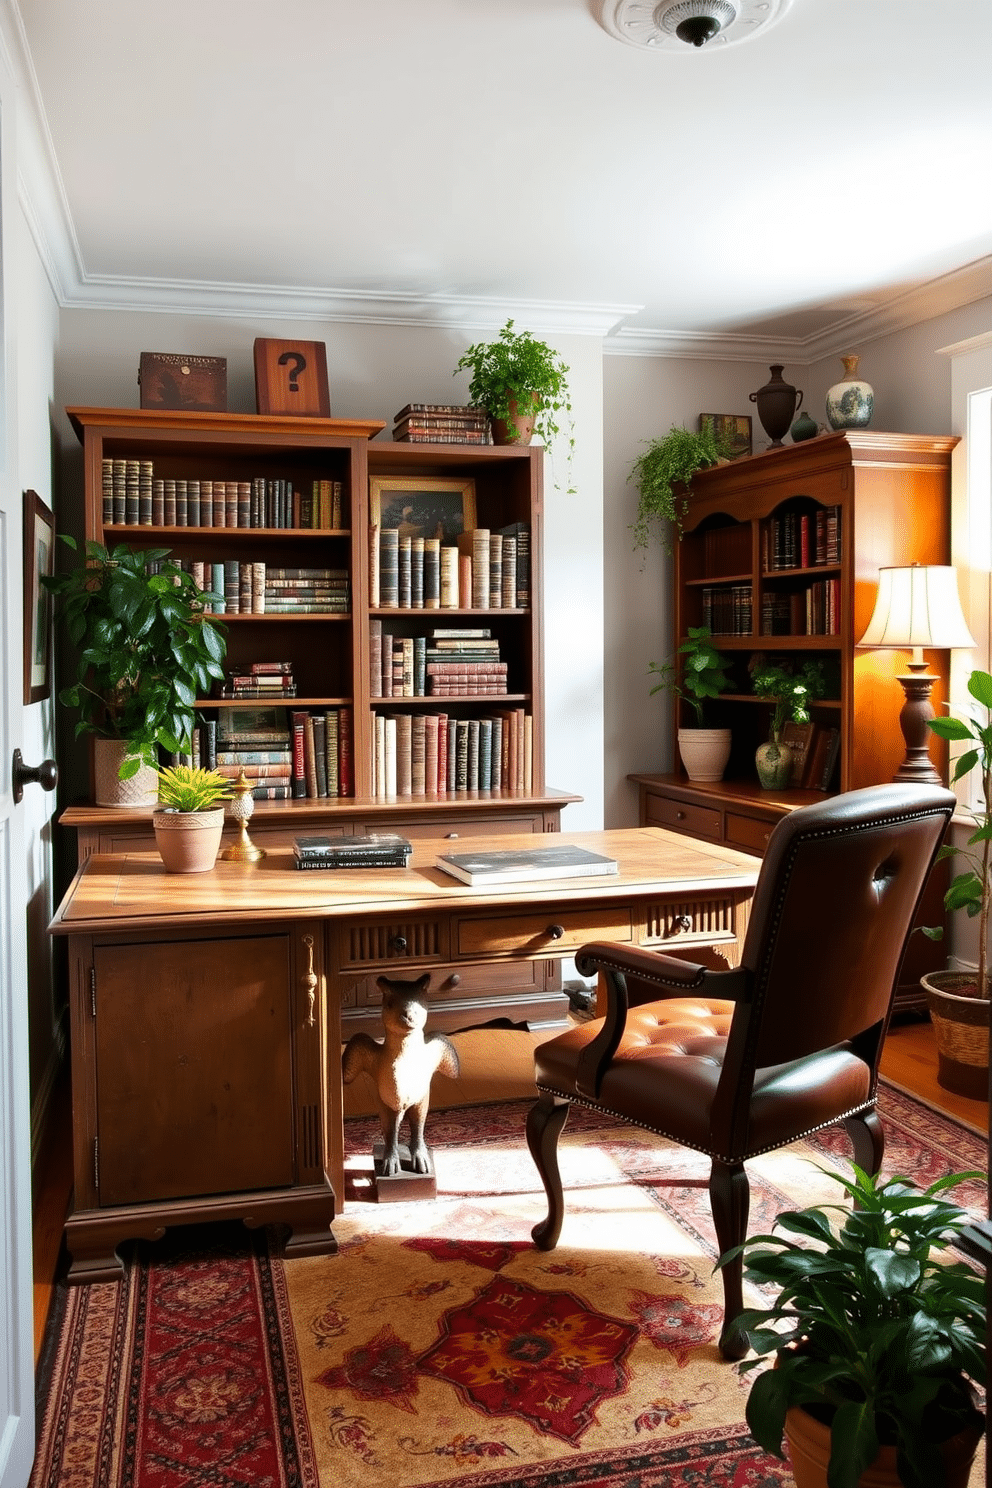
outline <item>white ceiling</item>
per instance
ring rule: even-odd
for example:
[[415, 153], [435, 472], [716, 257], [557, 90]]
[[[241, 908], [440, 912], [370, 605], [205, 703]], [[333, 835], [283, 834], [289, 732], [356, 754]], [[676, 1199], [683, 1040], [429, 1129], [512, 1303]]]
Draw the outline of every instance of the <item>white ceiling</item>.
[[497, 324], [511, 313], [522, 326], [609, 332], [623, 349], [687, 348], [703, 355], [780, 349], [794, 361], [837, 349], [838, 339], [904, 314], [915, 320], [991, 292], [992, 4], [987, 0], [795, 0], [779, 21], [746, 44], [659, 52], [622, 44], [597, 23], [598, 0], [164, 0], [16, 0], [29, 79], [38, 107], [38, 160], [49, 159], [51, 191], [35, 188], [32, 207], [65, 302], [461, 325]]

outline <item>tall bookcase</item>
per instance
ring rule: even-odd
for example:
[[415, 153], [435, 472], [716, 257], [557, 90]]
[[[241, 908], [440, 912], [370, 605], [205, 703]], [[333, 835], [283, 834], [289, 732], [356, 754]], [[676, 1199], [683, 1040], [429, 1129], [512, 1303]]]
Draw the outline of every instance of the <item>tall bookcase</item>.
[[[544, 771], [541, 564], [543, 448], [457, 445], [427, 446], [372, 441], [385, 425], [376, 421], [72, 407], [66, 410], [84, 451], [85, 537], [98, 542], [170, 549], [171, 557], [215, 564], [235, 560], [282, 568], [321, 567], [348, 571], [351, 607], [346, 613], [296, 615], [253, 613], [224, 614], [230, 667], [276, 658], [291, 661], [298, 694], [284, 706], [301, 712], [343, 708], [351, 717], [353, 792], [346, 797], [256, 802], [250, 835], [261, 846], [288, 844], [302, 830], [338, 832], [397, 831], [409, 837], [557, 831], [562, 807], [577, 797], [547, 787]], [[530, 543], [529, 604], [524, 608], [375, 609], [370, 592], [370, 478], [415, 480], [443, 478], [473, 482], [476, 526], [498, 529], [517, 523], [526, 526]], [[374, 789], [374, 717], [377, 711], [414, 715], [436, 712], [473, 720], [506, 709], [526, 713], [531, 763], [530, 788], [467, 789], [395, 798]], [[287, 526], [165, 526], [105, 520], [103, 485], [104, 461], [148, 461], [156, 478], [219, 482], [283, 481], [307, 493], [316, 479], [340, 482], [343, 526], [336, 530]], [[507, 697], [377, 697], [370, 678], [370, 622], [376, 618], [396, 636], [428, 636], [435, 627], [490, 628], [508, 665]], [[555, 1022], [565, 1015], [557, 961], [509, 968], [472, 989], [469, 973], [440, 979], [438, 1026], [460, 1026], [469, 1010]], [[77, 831], [78, 854], [153, 846], [150, 813], [117, 812], [83, 803], [70, 806], [60, 820]], [[363, 985], [356, 989], [351, 1018], [375, 1028], [374, 991]], [[207, 718], [238, 703], [213, 697], [197, 701]]]
[[[777, 819], [794, 808], [824, 798], [819, 787], [764, 791], [755, 777], [754, 750], [768, 737], [770, 704], [752, 693], [750, 671], [760, 658], [796, 665], [810, 658], [823, 663], [831, 694], [811, 708], [821, 739], [836, 731], [838, 757], [825, 787], [831, 791], [854, 789], [891, 780], [906, 751], [898, 718], [904, 701], [893, 652], [857, 649], [872, 612], [881, 566], [950, 562], [950, 458], [956, 439], [845, 430], [697, 473], [681, 538], [674, 555], [674, 631], [678, 645], [692, 626], [710, 623], [717, 648], [731, 659], [734, 679], [731, 689], [708, 707], [708, 724], [732, 729], [732, 754], [722, 782], [690, 783], [678, 758], [676, 729], [693, 721], [684, 703], [673, 711], [673, 771], [665, 775], [636, 774], [629, 777], [639, 786], [641, 820], [762, 854]], [[898, 1006], [923, 1007], [919, 973], [944, 961], [944, 952], [920, 935], [914, 935], [901, 976]], [[933, 652], [926, 657], [939, 679], [932, 692], [935, 711], [946, 698], [949, 653]], [[933, 879], [921, 922], [933, 924], [943, 920], [940, 885]], [[934, 736], [930, 755], [946, 779], [947, 747]]]

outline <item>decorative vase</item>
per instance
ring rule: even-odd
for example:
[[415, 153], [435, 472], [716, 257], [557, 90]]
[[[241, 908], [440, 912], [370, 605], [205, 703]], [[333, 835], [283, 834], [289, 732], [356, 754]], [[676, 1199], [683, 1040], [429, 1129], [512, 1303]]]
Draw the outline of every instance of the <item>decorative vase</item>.
[[873, 389], [866, 381], [858, 378], [859, 357], [855, 355], [841, 357], [844, 369], [844, 377], [829, 389], [826, 396], [826, 413], [832, 429], [867, 428], [873, 413]]
[[186, 873], [209, 871], [214, 866], [220, 845], [225, 815], [223, 806], [202, 811], [179, 811], [174, 808], [161, 808], [153, 813], [153, 822], [156, 844], [167, 872]]
[[926, 996], [938, 1054], [938, 1083], [947, 1090], [975, 1099], [987, 1100], [989, 1092], [989, 1045], [990, 1001], [977, 995], [977, 975], [937, 970], [923, 975], [920, 980]]
[[760, 784], [764, 789], [777, 790], [785, 789], [789, 785], [793, 767], [793, 756], [790, 747], [776, 737], [758, 746], [755, 757], [758, 776]]
[[141, 765], [136, 774], [122, 781], [118, 772], [123, 761], [132, 750], [127, 741], [108, 738], [95, 737], [93, 741], [94, 781], [94, 799], [97, 806], [117, 808], [153, 808], [158, 802], [158, 777], [154, 767]]
[[756, 404], [759, 419], [765, 431], [770, 437], [772, 448], [782, 447], [784, 434], [788, 432], [791, 424], [802, 403], [803, 393], [783, 380], [783, 364], [770, 365], [771, 377], [765, 385], [749, 395], [749, 400]]
[[728, 727], [715, 729], [690, 727], [678, 729], [678, 744], [680, 756], [687, 775], [690, 780], [702, 782], [721, 780], [731, 752], [731, 731]]
[[818, 426], [805, 409], [800, 414], [790, 428], [790, 434], [793, 442], [802, 442], [816, 436], [818, 432]]
[[497, 445], [517, 444], [528, 445], [532, 442], [536, 417], [539, 410], [539, 401], [536, 394], [531, 396], [530, 412], [519, 412], [517, 399], [511, 396], [509, 400], [510, 420], [504, 420], [493, 418], [490, 421], [493, 443]]
[[[831, 1429], [800, 1407], [792, 1407], [786, 1413], [785, 1435], [790, 1465], [797, 1488], [827, 1488], [827, 1470], [831, 1449]], [[944, 1464], [944, 1488], [967, 1488], [971, 1468], [982, 1433], [982, 1425], [977, 1424], [963, 1431], [941, 1444], [940, 1449]], [[902, 1481], [896, 1467], [896, 1447], [882, 1446], [875, 1461], [859, 1478], [859, 1488], [900, 1488]]]

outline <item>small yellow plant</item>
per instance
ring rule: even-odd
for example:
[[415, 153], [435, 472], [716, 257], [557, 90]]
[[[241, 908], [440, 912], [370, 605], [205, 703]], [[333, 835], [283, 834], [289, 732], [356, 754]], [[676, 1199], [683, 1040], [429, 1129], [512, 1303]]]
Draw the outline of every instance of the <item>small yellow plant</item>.
[[178, 764], [158, 771], [160, 803], [183, 812], [194, 812], [212, 808], [219, 802], [232, 797], [231, 782], [218, 772]]

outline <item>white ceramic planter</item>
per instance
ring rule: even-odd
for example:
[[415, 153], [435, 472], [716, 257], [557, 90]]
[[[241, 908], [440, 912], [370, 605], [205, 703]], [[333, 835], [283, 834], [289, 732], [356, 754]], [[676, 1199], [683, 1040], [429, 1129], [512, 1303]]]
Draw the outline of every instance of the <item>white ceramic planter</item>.
[[678, 746], [683, 765], [690, 780], [702, 782], [721, 780], [728, 761], [731, 748], [731, 729], [679, 728], [678, 733]]
[[154, 807], [158, 800], [158, 779], [156, 771], [150, 766], [142, 765], [134, 776], [122, 781], [118, 773], [120, 765], [130, 751], [126, 741], [95, 737], [93, 741], [94, 756], [94, 799], [97, 806], [127, 808]]

